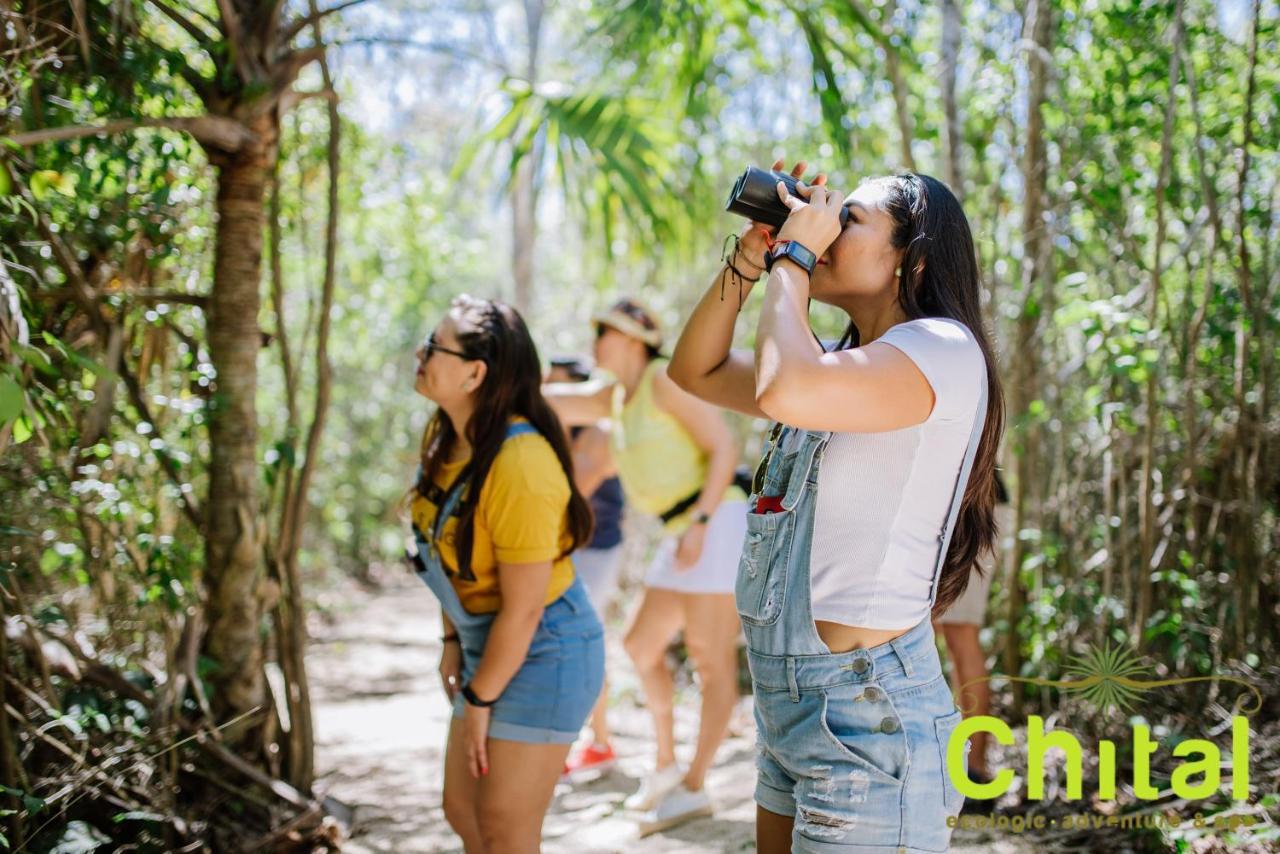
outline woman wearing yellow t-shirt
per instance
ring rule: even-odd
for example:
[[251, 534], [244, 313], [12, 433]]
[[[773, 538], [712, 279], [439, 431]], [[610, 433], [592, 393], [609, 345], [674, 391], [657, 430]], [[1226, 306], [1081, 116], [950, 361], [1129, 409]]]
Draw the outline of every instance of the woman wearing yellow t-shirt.
[[537, 350], [519, 313], [503, 303], [459, 297], [419, 351], [415, 390], [439, 406], [427, 427], [412, 508], [419, 574], [442, 603], [444, 632], [440, 674], [455, 711], [448, 738], [444, 786], [444, 814], [469, 851], [538, 851], [542, 822], [569, 749], [589, 713], [602, 685], [604, 652], [601, 626], [568, 555], [589, 539], [592, 523], [589, 505], [575, 487], [565, 432], [543, 397]]
[[[610, 450], [629, 505], [661, 519], [667, 535], [646, 575], [644, 595], [624, 642], [638, 672], [655, 725], [657, 748], [656, 767], [625, 806], [648, 813], [641, 822], [641, 832], [652, 832], [713, 810], [703, 782], [728, 725], [736, 697], [736, 647], [739, 625], [733, 594], [736, 571], [746, 529], [745, 494], [731, 485], [740, 450], [720, 410], [679, 389], [669, 378], [660, 352], [661, 334], [654, 318], [633, 300], [623, 299], [596, 316], [595, 358], [599, 366], [612, 374], [616, 382], [547, 386], [547, 398], [565, 423], [576, 426], [610, 418]], [[677, 765], [674, 749], [672, 676], [664, 660], [667, 646], [680, 629], [700, 683], [702, 702], [697, 748], [687, 771]]]

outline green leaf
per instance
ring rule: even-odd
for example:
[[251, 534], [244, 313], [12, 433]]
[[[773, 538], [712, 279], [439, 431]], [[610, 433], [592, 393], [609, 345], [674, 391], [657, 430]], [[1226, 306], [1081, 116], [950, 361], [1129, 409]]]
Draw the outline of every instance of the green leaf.
[[42, 333], [42, 339], [51, 347], [58, 351], [62, 356], [83, 369], [92, 373], [97, 376], [111, 376], [112, 372], [102, 365], [93, 360], [86, 357], [70, 347], [60, 339], [46, 331]]
[[21, 444], [31, 437], [33, 431], [29, 420], [26, 415], [23, 415], [14, 422], [13, 437], [15, 444]]
[[76, 188], [78, 181], [78, 176], [74, 173], [61, 173], [58, 179], [52, 186], [57, 192], [66, 197], [75, 198], [76, 194]]
[[12, 189], [12, 181], [7, 168], [3, 162], [0, 162], [0, 195], [9, 195]]
[[0, 427], [20, 417], [25, 407], [25, 397], [22, 387], [8, 376], [0, 376]]
[[29, 185], [33, 196], [39, 201], [44, 201], [48, 196], [50, 189], [55, 188], [61, 180], [61, 174], [54, 170], [39, 170], [31, 174]]
[[35, 347], [23, 345], [16, 345], [15, 350], [20, 357], [37, 371], [46, 376], [57, 376], [57, 370], [53, 367], [52, 360], [45, 352]]

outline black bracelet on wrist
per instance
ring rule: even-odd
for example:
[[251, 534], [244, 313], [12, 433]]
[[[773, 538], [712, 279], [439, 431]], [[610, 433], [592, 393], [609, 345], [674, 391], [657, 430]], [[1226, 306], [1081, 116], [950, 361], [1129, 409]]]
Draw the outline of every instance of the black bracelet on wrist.
[[[734, 275], [739, 293], [738, 307], [740, 311], [743, 303], [742, 292], [743, 283], [747, 281], [754, 282], [758, 281], [764, 271], [763, 267], [759, 268], [761, 272], [754, 275], [745, 274], [735, 266], [735, 262], [740, 254], [740, 240], [737, 234], [730, 234], [722, 246], [722, 260], [724, 267]], [[723, 273], [720, 279], [721, 283], [720, 292], [720, 300], [724, 302], [724, 278]], [[744, 259], [749, 265], [756, 267], [748, 259]], [[732, 251], [728, 246], [732, 242]]]
[[461, 643], [460, 636], [457, 632], [452, 633], [441, 636], [441, 643]]
[[479, 698], [472, 689], [470, 683], [462, 685], [461, 693], [468, 704], [480, 708], [487, 708], [496, 704], [497, 699], [486, 701]]
[[758, 281], [764, 268], [761, 269], [761, 273], [757, 273], [753, 275], [746, 274], [741, 271], [731, 262], [725, 262], [725, 266], [735, 274], [742, 279], [753, 282]]
[[732, 259], [737, 260], [739, 255], [743, 256], [742, 259], [745, 263], [760, 271], [760, 273], [765, 272], [765, 267], [762, 265], [758, 265], [746, 258], [740, 247], [736, 247]]

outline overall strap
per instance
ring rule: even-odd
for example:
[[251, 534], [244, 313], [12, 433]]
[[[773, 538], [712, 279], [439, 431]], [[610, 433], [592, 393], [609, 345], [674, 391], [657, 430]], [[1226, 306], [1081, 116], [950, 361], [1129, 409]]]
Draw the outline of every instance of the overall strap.
[[950, 507], [946, 521], [939, 538], [940, 546], [931, 584], [929, 603], [931, 608], [935, 604], [941, 574], [947, 555], [950, 541], [959, 512], [985, 424], [988, 396], [988, 383], [984, 372], [979, 401], [976, 410], [973, 425], [963, 461], [957, 476]]
[[796, 454], [782, 501], [783, 509], [788, 510], [794, 509], [800, 501], [811, 473], [820, 460], [833, 434], [829, 431], [801, 431], [800, 445]]
[[754, 498], [762, 495], [766, 483], [773, 479], [776, 472], [775, 452], [784, 434], [784, 425], [780, 422], [775, 422], [765, 440], [762, 456], [753, 474], [751, 494]]
[[531, 424], [527, 422], [513, 422], [508, 426], [504, 441], [522, 435], [534, 433], [538, 432], [536, 428]]
[[[457, 515], [464, 494], [470, 480], [471, 468], [468, 464], [454, 481], [437, 504], [437, 513], [432, 532], [433, 541], [438, 540], [443, 530], [444, 523], [452, 516]], [[504, 439], [504, 443], [515, 437], [538, 432], [534, 426], [527, 422], [515, 422], [508, 425]]]

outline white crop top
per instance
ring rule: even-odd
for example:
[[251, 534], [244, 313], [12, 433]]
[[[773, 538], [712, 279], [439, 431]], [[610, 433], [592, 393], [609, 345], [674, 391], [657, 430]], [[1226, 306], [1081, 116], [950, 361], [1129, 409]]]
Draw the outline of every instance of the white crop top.
[[892, 345], [913, 360], [932, 387], [936, 402], [926, 421], [908, 428], [876, 433], [834, 432], [820, 464], [810, 567], [813, 618], [851, 626], [891, 630], [911, 628], [929, 615], [933, 572], [938, 559], [941, 533], [950, 511], [955, 487], [976, 418], [985, 421], [985, 408], [978, 411], [987, 379], [985, 360], [976, 340], [963, 323], [946, 318], [923, 318], [893, 326], [876, 341]]

